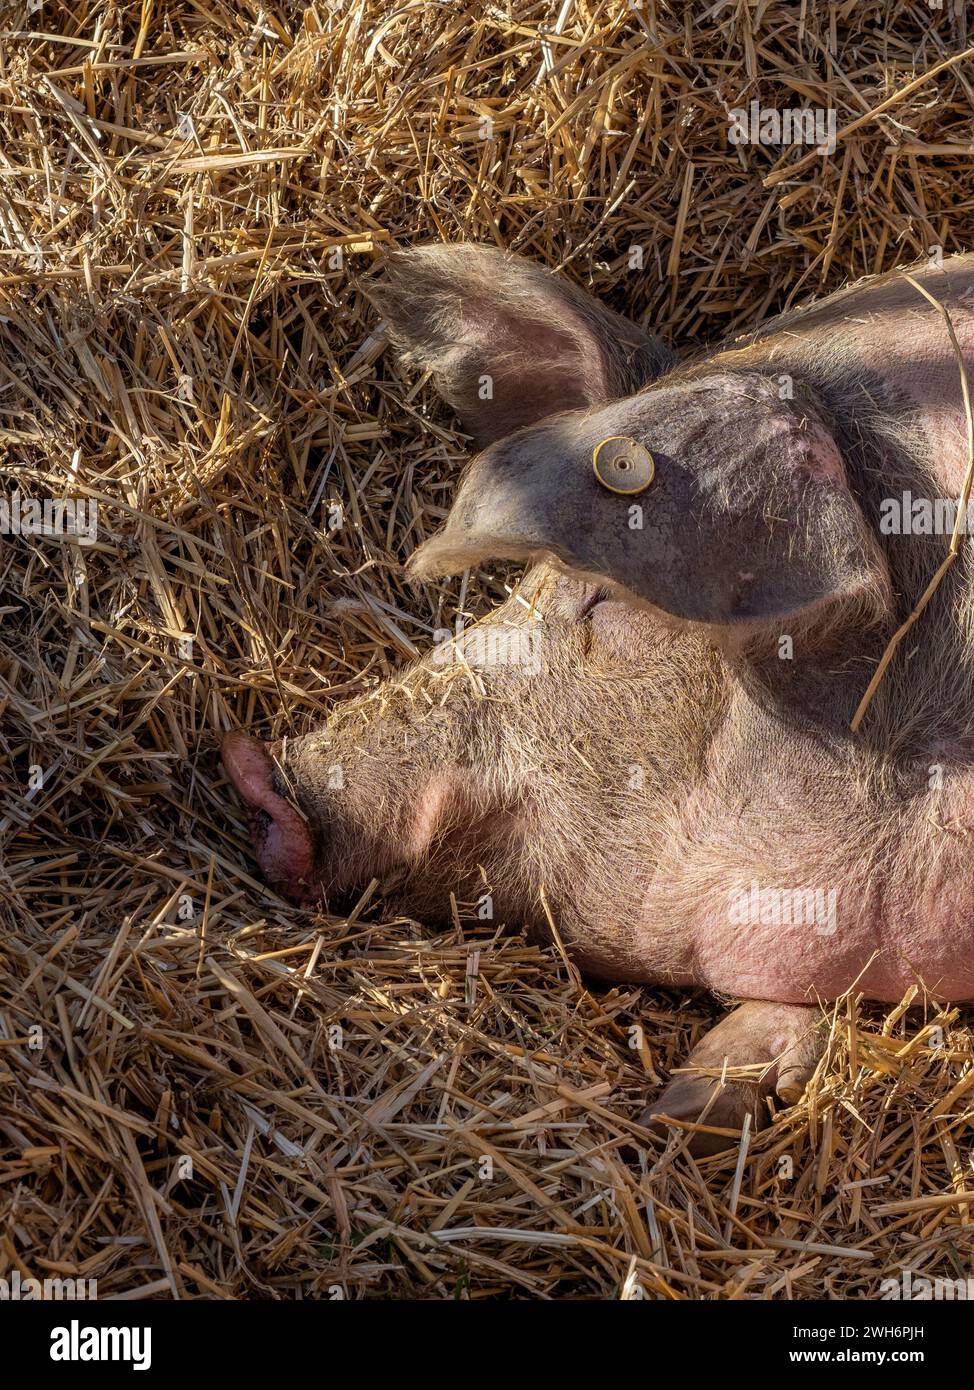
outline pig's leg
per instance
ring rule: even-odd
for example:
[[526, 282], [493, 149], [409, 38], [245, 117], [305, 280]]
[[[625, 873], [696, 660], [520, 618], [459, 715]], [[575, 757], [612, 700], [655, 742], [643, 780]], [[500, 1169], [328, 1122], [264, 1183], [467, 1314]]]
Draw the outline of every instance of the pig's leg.
[[[674, 1132], [657, 1118], [663, 1115], [695, 1123], [713, 1096], [713, 1103], [702, 1123], [708, 1126], [740, 1130], [748, 1113], [755, 1128], [761, 1128], [769, 1119], [765, 1098], [775, 1093], [786, 1104], [798, 1100], [824, 1049], [826, 1035], [822, 1011], [817, 1007], [750, 1001], [739, 1006], [710, 1031], [692, 1051], [685, 1066], [703, 1069], [711, 1075], [678, 1074], [643, 1115], [641, 1123], [661, 1133]], [[690, 1152], [700, 1157], [732, 1146], [733, 1138], [698, 1132], [689, 1143]], [[764, 1068], [749, 1079], [728, 1079], [722, 1086], [718, 1075], [726, 1064], [727, 1068]]]

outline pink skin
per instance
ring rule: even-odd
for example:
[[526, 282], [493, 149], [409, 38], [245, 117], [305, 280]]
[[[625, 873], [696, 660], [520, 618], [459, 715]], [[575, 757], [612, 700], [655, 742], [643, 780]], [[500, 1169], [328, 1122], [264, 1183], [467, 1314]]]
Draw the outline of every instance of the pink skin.
[[[824, 798], [821, 788], [837, 781], [822, 752], [794, 745], [787, 735], [775, 750], [773, 732], [768, 734], [769, 763], [783, 806], [805, 806], [800, 821], [784, 809], [772, 828], [758, 796], [756, 811], [706, 785], [693, 792], [668, 828], [657, 860], [618, 868], [620, 898], [611, 909], [632, 924], [624, 956], [605, 955], [597, 943], [620, 935], [619, 919], [594, 923], [590, 940], [577, 941], [580, 964], [596, 976], [704, 988], [735, 996], [796, 1005], [838, 997], [855, 982], [867, 997], [894, 1003], [921, 979], [937, 996], [959, 1001], [974, 998], [974, 952], [971, 948], [972, 903], [965, 889], [964, 862], [974, 794], [969, 778], [950, 779], [949, 789], [918, 811], [915, 823], [903, 823], [897, 858], [907, 866], [896, 884], [834, 848], [856, 834], [857, 807]], [[264, 744], [240, 731], [227, 735], [222, 748], [225, 768], [248, 808], [258, 861], [268, 882], [290, 899], [305, 903], [321, 896], [323, 864], [316, 865], [312, 838], [304, 818], [273, 786], [274, 764]], [[835, 888], [835, 921], [735, 924], [729, 909], [733, 894], [754, 881], [762, 886]], [[417, 861], [430, 841], [437, 821], [463, 793], [463, 778], [442, 773], [427, 787], [415, 787], [410, 823], [379, 847], [375, 866]], [[605, 600], [586, 609], [596, 634], [609, 650], [619, 650], [625, 639], [625, 606]], [[574, 904], [553, 900], [552, 909], [567, 920]], [[945, 839], [937, 827], [947, 823], [957, 832]], [[768, 844], [777, 843], [777, 861], [769, 861]], [[794, 859], [796, 841], [803, 846], [802, 859]]]
[[305, 822], [299, 813], [285, 798], [274, 791], [272, 783], [273, 764], [265, 745], [240, 730], [224, 737], [221, 751], [224, 767], [247, 807], [257, 860], [267, 880], [296, 901], [308, 901], [317, 896], [313, 883], [314, 858], [311, 838]]
[[[637, 950], [646, 960], [659, 947], [661, 923], [673, 945], [674, 982], [741, 997], [795, 1004], [836, 998], [854, 985], [868, 999], [896, 1003], [912, 985], [924, 984], [936, 997], [959, 1002], [974, 999], [974, 898], [970, 870], [970, 836], [974, 826], [974, 775], [933, 747], [917, 769], [923, 790], [891, 825], [874, 822], [875, 810], [858, 802], [845, 774], [828, 748], [813, 740], [802, 741], [774, 721], [761, 722], [742, 694], [710, 750], [714, 766], [730, 765], [740, 728], [755, 727], [755, 750], [732, 763], [732, 774], [693, 788], [666, 828], [662, 853], [644, 869], [645, 892], [638, 909]], [[733, 897], [756, 881], [764, 889], [817, 889], [834, 894], [834, 917], [815, 921], [733, 920]], [[943, 789], [926, 790], [929, 765], [945, 767]]]
[[[748, 1115], [758, 1129], [769, 1119], [769, 1101], [785, 1106], [797, 1100], [816, 1066], [822, 1050], [822, 1020], [818, 1009], [752, 1001], [732, 1012], [698, 1044], [685, 1063], [641, 1118], [641, 1123], [664, 1137], [674, 1132], [697, 1158], [715, 1154], [726, 1148]], [[224, 738], [222, 753], [225, 769], [249, 810], [257, 857], [266, 878], [284, 895], [300, 903], [320, 897], [321, 881], [314, 869], [313, 844], [303, 817], [273, 787], [274, 763], [265, 745], [238, 730]], [[456, 778], [434, 777], [432, 786], [419, 799], [409, 838], [382, 848], [388, 854], [416, 858], [428, 843], [435, 821], [456, 790]], [[611, 623], [619, 604], [585, 598], [579, 611]], [[773, 967], [749, 946], [745, 952], [754, 968], [773, 978]], [[747, 1077], [719, 1079], [726, 1067], [748, 1067]], [[714, 983], [705, 973], [686, 979], [687, 984]], [[734, 947], [742, 943], [728, 942], [727, 963], [733, 973]], [[670, 972], [674, 976], [679, 966], [675, 957]], [[656, 966], [646, 973], [654, 979]]]
[[[912, 985], [924, 984], [936, 997], [959, 1001], [974, 999], [974, 953], [971, 948], [971, 895], [951, 893], [941, 874], [934, 871], [935, 885], [922, 867], [913, 873], [913, 902], [898, 911], [896, 901], [884, 900], [880, 884], [858, 875], [852, 865], [849, 881], [836, 891], [837, 927], [832, 935], [829, 926], [754, 924], [743, 929], [729, 921], [726, 910], [700, 911], [692, 931], [697, 967], [697, 983], [738, 996], [798, 1003], [817, 996], [825, 1000], [836, 998], [853, 984], [869, 999], [895, 1003]], [[746, 882], [746, 866], [726, 877], [726, 891]], [[714, 884], [714, 898], [719, 900], [722, 885]], [[813, 874], [807, 874], [804, 882], [815, 882]]]
[[[287, 779], [275, 757], [275, 748], [238, 729], [225, 736], [220, 750], [224, 768], [245, 805], [256, 859], [265, 878], [278, 893], [295, 903], [304, 904], [341, 893], [356, 883], [354, 859], [341, 853], [333, 854], [315, 852], [315, 837], [302, 811], [275, 788], [286, 785]], [[420, 861], [444, 819], [462, 807], [461, 819], [468, 819], [470, 798], [464, 795], [471, 781], [450, 767], [441, 767], [415, 786], [394, 777], [406, 814], [397, 814], [390, 806], [381, 837], [366, 852], [367, 872], [381, 875], [402, 866], [410, 866]], [[364, 789], [364, 799], [373, 800], [381, 794], [378, 785], [371, 781]]]
[[[951, 763], [949, 750], [931, 749], [928, 763], [946, 764], [949, 773], [943, 792], [932, 792], [913, 820], [902, 822], [892, 857], [905, 868], [896, 881], [852, 852], [836, 873], [836, 848], [863, 828], [845, 806], [824, 806], [814, 790], [831, 785], [839, 772], [820, 749], [799, 750], [785, 742], [767, 750], [774, 763], [775, 799], [782, 807], [804, 807], [801, 830], [790, 809], [784, 818], [792, 838], [807, 843], [806, 857], [785, 882], [836, 886], [838, 929], [833, 935], [803, 926], [751, 925], [743, 933], [726, 918], [728, 892], [754, 878], [769, 885], [768, 846], [783, 835], [781, 820], [744, 838], [735, 807], [705, 798], [687, 811], [687, 837], [679, 844], [681, 861], [692, 865], [696, 845], [729, 838], [725, 872], [711, 875], [709, 889], [688, 924], [699, 983], [742, 996], [798, 1003], [810, 996], [809, 980], [818, 996], [833, 999], [855, 983], [867, 998], [896, 1003], [910, 986], [922, 982], [939, 997], [957, 1001], [974, 1000], [974, 895], [970, 890], [970, 836], [974, 826], [974, 775]], [[821, 353], [876, 369], [889, 384], [917, 403], [945, 498], [958, 496], [966, 472], [969, 448], [958, 361], [942, 318], [909, 282], [897, 276], [884, 285], [868, 284], [831, 300], [801, 320], [801, 351]], [[926, 284], [936, 298], [947, 304], [969, 378], [974, 379], [974, 274], [970, 257], [953, 262], [947, 278]], [[785, 360], [795, 351], [794, 329], [769, 338], [770, 361]], [[658, 915], [658, 893], [651, 887], [644, 906], [649, 924]]]
[[[710, 714], [696, 687], [647, 682], [639, 701], [640, 670], [650, 658], [666, 671], [683, 609], [633, 608], [618, 571], [583, 564], [559, 579], [542, 621], [587, 624], [578, 671], [560, 667], [559, 716], [546, 725], [497, 678], [487, 705], [525, 728], [513, 774], [500, 737], [478, 767], [455, 753], [407, 779], [376, 755], [363, 772], [349, 756], [345, 801], [300, 786], [315, 829], [283, 794], [284, 781], [265, 747], [239, 731], [223, 742], [224, 766], [250, 810], [258, 861], [274, 888], [303, 902], [333, 890], [337, 868], [358, 836], [353, 810], [375, 802], [389, 808], [355, 866], [355, 873], [407, 866], [440, 897], [451, 887], [439, 871], [484, 863], [489, 877], [529, 845], [546, 874], [566, 843], [578, 853], [577, 869], [547, 893], [548, 906], [583, 970], [600, 978], [699, 987], [750, 1000], [697, 1047], [689, 1062], [710, 1074], [677, 1077], [650, 1114], [690, 1121], [713, 1099], [709, 1125], [734, 1129], [748, 1112], [760, 1124], [768, 1099], [795, 1100], [821, 1050], [810, 1028], [817, 1001], [835, 999], [853, 986], [869, 999], [896, 1002], [918, 982], [944, 1000], [974, 1000], [974, 904], [969, 845], [974, 823], [974, 782], [963, 702], [945, 677], [928, 688], [933, 717], [901, 754], [893, 737], [849, 738], [848, 717], [877, 654], [847, 646], [808, 662], [801, 692], [772, 674], [773, 700], [757, 698], [747, 681], [730, 679], [727, 702]], [[902, 277], [871, 283], [784, 318], [712, 358], [713, 379], [763, 363], [786, 378], [882, 382], [895, 393], [900, 420], [915, 410], [942, 493], [957, 496], [967, 464], [967, 437], [957, 361], [941, 316]], [[753, 882], [763, 891], [834, 893], [832, 921], [736, 919], [730, 903]], [[974, 380], [974, 258], [958, 258], [943, 275], [917, 274], [946, 303]], [[812, 412], [801, 449], [784, 437], [796, 465], [817, 480], [845, 486], [845, 457]], [[700, 747], [699, 762], [662, 780], [641, 800], [626, 796], [628, 766], [664, 764], [682, 737]], [[545, 514], [504, 509], [505, 487], [519, 495], [501, 451], [492, 470], [478, 463], [501, 525], [528, 517], [545, 539]], [[597, 778], [579, 779], [558, 755], [577, 730], [583, 755], [615, 789], [604, 801]], [[724, 1063], [767, 1065], [761, 1083], [718, 1088], [711, 1077]], [[600, 704], [591, 694], [600, 679], [627, 740], [599, 739]], [[534, 889], [497, 909], [506, 920], [538, 926]], [[897, 791], [884, 800], [862, 774], [895, 764]], [[750, 552], [726, 561], [729, 583], [752, 578]], [[481, 361], [475, 325], [451, 328], [450, 351], [470, 338]], [[545, 468], [522, 433], [518, 467]], [[477, 554], [521, 557], [487, 534]], [[790, 630], [789, 618], [768, 617], [769, 641]], [[668, 719], [664, 699], [673, 689], [685, 717]], [[507, 357], [518, 348], [516, 321], [502, 334]], [[466, 521], [479, 527], [488, 511], [479, 496]], [[926, 781], [934, 763], [946, 769], [942, 790]], [[517, 623], [514, 599], [492, 620]], [[886, 683], [904, 679], [905, 647]], [[503, 814], [490, 792], [506, 778]], [[328, 827], [349, 831], [338, 853]], [[679, 572], [680, 548], [658, 573]], [[520, 349], [530, 375], [530, 334]], [[570, 555], [579, 524], [563, 538]], [[645, 691], [657, 701], [647, 718]], [[696, 1146], [719, 1148], [719, 1135]]]

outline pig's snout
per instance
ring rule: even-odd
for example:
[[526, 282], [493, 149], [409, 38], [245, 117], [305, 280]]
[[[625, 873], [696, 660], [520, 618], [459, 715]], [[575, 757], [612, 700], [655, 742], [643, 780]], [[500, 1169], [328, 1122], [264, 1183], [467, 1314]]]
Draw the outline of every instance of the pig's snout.
[[235, 731], [227, 735], [222, 742], [221, 755], [224, 767], [247, 808], [257, 860], [266, 879], [282, 895], [299, 902], [315, 897], [313, 844], [306, 822], [292, 804], [274, 788], [274, 766], [266, 745], [242, 731]]

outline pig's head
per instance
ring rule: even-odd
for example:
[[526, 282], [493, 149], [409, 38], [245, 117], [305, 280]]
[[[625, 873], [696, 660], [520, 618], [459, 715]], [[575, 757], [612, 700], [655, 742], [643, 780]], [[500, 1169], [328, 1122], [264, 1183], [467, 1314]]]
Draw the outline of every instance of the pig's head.
[[407, 569], [417, 579], [458, 572], [493, 557], [534, 564], [520, 591], [497, 612], [368, 697], [341, 708], [322, 730], [266, 748], [239, 732], [224, 743], [224, 764], [250, 810], [260, 864], [272, 884], [293, 898], [332, 896], [392, 875], [405, 910], [442, 915], [454, 890], [475, 898], [488, 887], [512, 913], [534, 914], [540, 885], [572, 880], [571, 857], [583, 858], [594, 895], [653, 847], [652, 811], [677, 779], [691, 779], [723, 697], [719, 670], [786, 627], [829, 630], [887, 606], [888, 583], [882, 557], [850, 489], [825, 407], [808, 391], [783, 399], [775, 378], [739, 359], [675, 369], [663, 345], [568, 283], [494, 249], [431, 246], [398, 255], [375, 295], [395, 344], [414, 365], [428, 370], [478, 446], [443, 529], [418, 548]]

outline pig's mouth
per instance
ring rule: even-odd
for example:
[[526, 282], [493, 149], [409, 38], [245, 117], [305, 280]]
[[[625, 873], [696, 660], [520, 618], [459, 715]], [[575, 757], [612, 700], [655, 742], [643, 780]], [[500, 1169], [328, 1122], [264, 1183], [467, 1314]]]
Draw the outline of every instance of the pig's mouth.
[[246, 807], [257, 861], [267, 882], [284, 897], [296, 902], [307, 902], [319, 896], [320, 890], [314, 875], [314, 846], [310, 830], [302, 813], [282, 794], [275, 764], [266, 745], [242, 731], [235, 731], [225, 736], [221, 749], [223, 765]]

